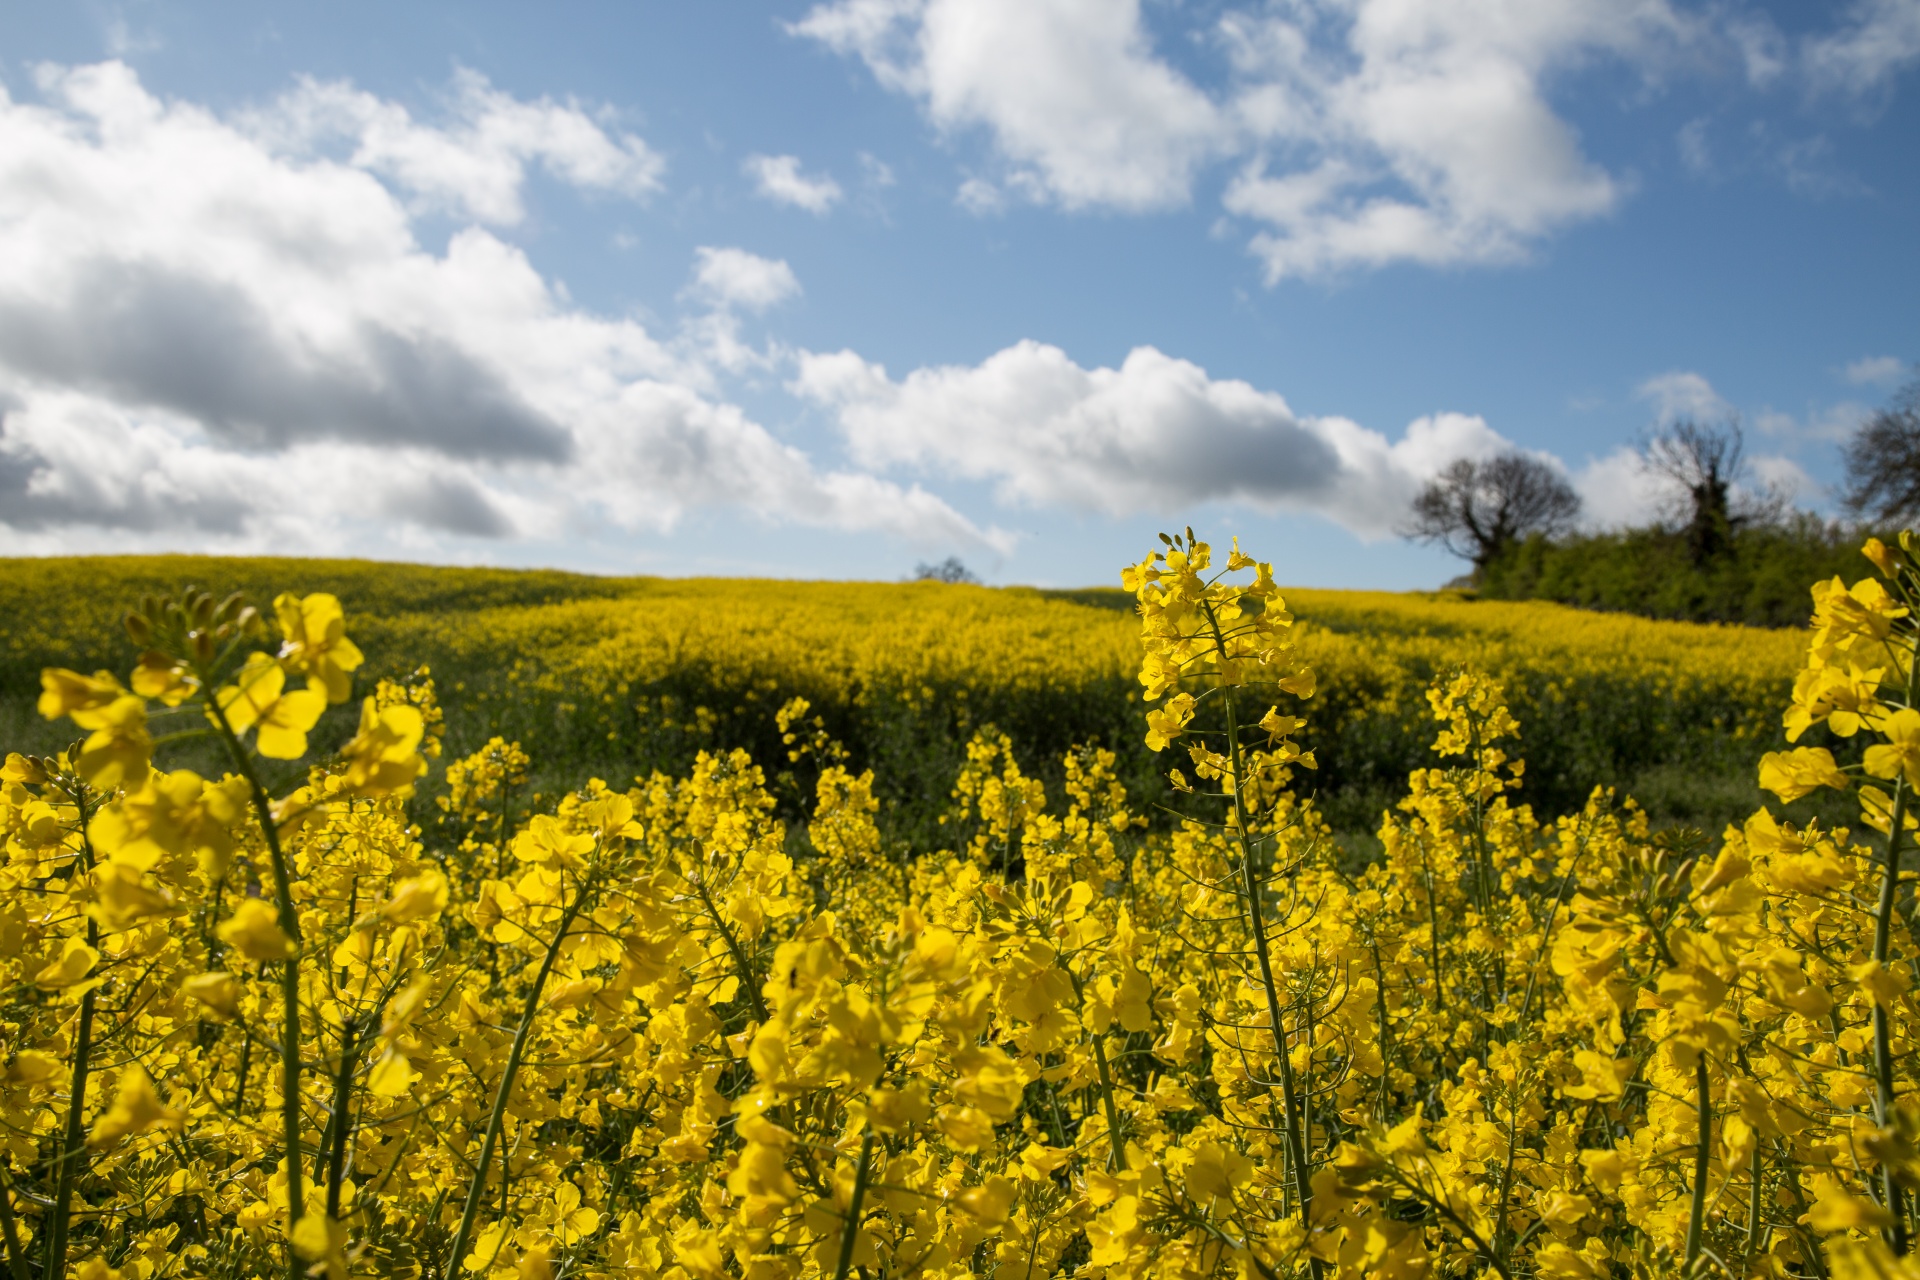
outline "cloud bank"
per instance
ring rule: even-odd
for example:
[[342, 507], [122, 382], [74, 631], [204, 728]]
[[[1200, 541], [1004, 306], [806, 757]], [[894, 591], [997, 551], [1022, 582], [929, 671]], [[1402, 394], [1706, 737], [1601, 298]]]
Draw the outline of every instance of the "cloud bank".
[[1213, 379], [1199, 366], [1145, 346], [1134, 349], [1119, 368], [1082, 368], [1058, 348], [1025, 340], [978, 364], [918, 369], [898, 380], [852, 351], [802, 354], [792, 390], [831, 411], [855, 459], [873, 469], [897, 468], [990, 481], [1002, 503], [1125, 516], [1145, 512], [1171, 514], [1202, 502], [1239, 502], [1263, 511], [1301, 511], [1322, 514], [1366, 538], [1389, 537], [1420, 485], [1453, 458], [1489, 456], [1508, 444], [1478, 417], [1448, 413], [1419, 419], [1396, 441], [1342, 418], [1301, 416], [1280, 396], [1236, 380]]
[[[713, 392], [715, 372], [698, 351], [653, 336], [637, 322], [578, 310], [488, 225], [518, 222], [529, 165], [594, 194], [640, 200], [660, 188], [662, 162], [642, 140], [609, 130], [579, 105], [516, 101], [468, 73], [456, 78], [445, 122], [420, 124], [404, 109], [341, 84], [304, 83], [272, 105], [229, 118], [151, 95], [124, 64], [41, 71], [39, 104], [0, 98], [0, 322], [0, 544], [14, 551], [138, 545], [377, 551], [474, 539], [586, 537], [670, 528], [694, 507], [736, 507], [779, 521], [886, 533], [937, 546], [997, 540], [931, 494], [854, 472], [824, 471]], [[724, 307], [766, 308], [799, 288], [787, 264], [720, 247], [702, 251], [695, 283]], [[421, 246], [414, 221], [429, 210], [466, 221], [438, 254]]]
[[[916, 101], [933, 126], [949, 136], [977, 132], [990, 139], [996, 173], [969, 175], [957, 194], [962, 206], [984, 214], [1018, 197], [1073, 210], [1155, 211], [1190, 204], [1197, 177], [1213, 165], [1232, 164], [1221, 205], [1242, 224], [1270, 282], [1408, 262], [1436, 266], [1512, 261], [1560, 229], [1611, 214], [1631, 192], [1631, 178], [1592, 159], [1553, 97], [1566, 78], [1597, 66], [1621, 69], [1650, 87], [1722, 63], [1759, 88], [1789, 77], [1815, 93], [1876, 91], [1920, 60], [1920, 0], [1856, 0], [1831, 30], [1790, 41], [1765, 17], [1734, 6], [1688, 6], [1667, 0], [1312, 0], [1208, 8], [1181, 28], [1180, 6], [1144, 6], [1140, 0], [821, 0], [787, 30], [864, 64], [881, 86]], [[1203, 87], [1172, 54], [1218, 68]], [[1694, 131], [1692, 159], [1705, 164], [1704, 137]]]

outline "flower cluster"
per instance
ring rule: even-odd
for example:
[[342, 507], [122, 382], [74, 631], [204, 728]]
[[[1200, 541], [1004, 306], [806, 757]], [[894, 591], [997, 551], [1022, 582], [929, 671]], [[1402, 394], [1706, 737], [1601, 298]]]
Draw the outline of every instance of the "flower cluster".
[[1909, 1275], [1920, 1168], [1910, 850], [1920, 731], [1912, 696], [1920, 583], [1906, 550], [1868, 544], [1880, 578], [1817, 587], [1809, 663], [1761, 780], [1786, 802], [1822, 785], [1857, 789], [1866, 839], [1763, 811], [1719, 836], [1653, 829], [1632, 802], [1599, 789], [1578, 813], [1545, 819], [1522, 800], [1522, 734], [1499, 678], [1453, 667], [1427, 690], [1435, 763], [1414, 772], [1367, 857], [1294, 792], [1317, 676], [1270, 568], [1233, 548], [1222, 568], [1187, 530], [1125, 574], [1138, 605], [1148, 742], [1179, 753], [1180, 820], [1153, 830], [1097, 745], [1073, 749], [1051, 796], [1005, 734], [979, 730], [952, 785], [944, 850], [897, 849], [881, 834], [874, 783], [800, 701], [779, 713], [786, 748], [821, 765], [805, 823], [782, 823], [769, 779], [745, 752], [699, 752], [690, 770], [534, 795], [529, 753], [502, 738], [447, 766], [435, 808], [419, 796], [442, 726], [427, 672], [352, 700], [363, 659], [332, 596], [280, 597], [268, 615], [202, 595], [147, 600], [126, 625], [143, 652], [128, 675], [47, 670], [40, 709], [79, 730], [64, 753], [8, 756], [0, 783], [0, 1263], [14, 1276], [665, 1277], [669, 1280], [1090, 1276], [1116, 1280], [1436, 1275], [1534, 1277]]

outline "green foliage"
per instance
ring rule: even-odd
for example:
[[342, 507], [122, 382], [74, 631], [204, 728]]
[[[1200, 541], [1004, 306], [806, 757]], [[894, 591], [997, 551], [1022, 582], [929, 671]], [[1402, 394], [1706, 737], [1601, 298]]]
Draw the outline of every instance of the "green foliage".
[[1791, 628], [1805, 624], [1809, 610], [1807, 584], [1840, 575], [1850, 581], [1866, 575], [1869, 568], [1858, 552], [1866, 532], [1804, 514], [1786, 522], [1738, 530], [1725, 551], [1696, 566], [1684, 532], [1644, 528], [1552, 540], [1532, 536], [1489, 565], [1478, 590], [1485, 599], [1550, 600], [1583, 608], [1634, 613], [1656, 618]]
[[[743, 747], [764, 763], [787, 818], [811, 806], [817, 762], [788, 763], [774, 713], [791, 697], [804, 697], [856, 769], [875, 768], [880, 827], [889, 840], [922, 850], [942, 846], [950, 788], [974, 732], [989, 725], [1010, 736], [1023, 767], [1061, 795], [1060, 759], [1076, 743], [1113, 749], [1119, 778], [1164, 821], [1165, 772], [1142, 742], [1131, 598], [1112, 588], [1043, 592], [929, 584], [765, 583], [634, 578], [343, 561], [178, 557], [0, 559], [0, 731], [23, 750], [61, 749], [72, 731], [33, 712], [45, 665], [126, 670], [136, 655], [120, 626], [121, 610], [145, 592], [177, 592], [188, 583], [265, 602], [277, 587], [335, 593], [350, 607], [368, 678], [401, 678], [426, 663], [446, 711], [448, 751], [457, 759], [498, 736], [521, 742], [537, 762], [528, 790], [553, 796], [589, 775], [621, 782], [657, 769], [684, 775], [698, 750]], [[1577, 812], [1595, 784], [1646, 795], [1653, 817], [1714, 830], [1758, 803], [1751, 764], [1755, 747], [1776, 744], [1796, 646], [1785, 636], [1709, 632], [1459, 596], [1288, 590], [1320, 681], [1303, 739], [1321, 766], [1300, 780], [1338, 830], [1366, 843], [1409, 772], [1433, 763], [1423, 688], [1463, 659], [1498, 671], [1528, 729], [1524, 798], [1550, 813]], [[905, 664], [931, 632], [978, 634], [977, 650], [917, 668]], [[689, 620], [729, 609], [754, 615], [724, 622], [733, 641], [723, 648]], [[351, 736], [354, 709], [334, 707], [317, 731], [326, 742]], [[1794, 567], [1794, 609], [1805, 617], [1807, 569]], [[1038, 655], [1016, 669], [998, 654]], [[212, 757], [182, 763], [218, 770]]]

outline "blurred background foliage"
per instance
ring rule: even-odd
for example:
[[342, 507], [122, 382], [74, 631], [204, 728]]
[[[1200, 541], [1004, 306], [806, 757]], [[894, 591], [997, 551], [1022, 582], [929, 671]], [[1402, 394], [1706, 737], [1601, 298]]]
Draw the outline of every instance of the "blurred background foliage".
[[[338, 594], [368, 662], [362, 683], [427, 664], [446, 709], [449, 756], [466, 754], [495, 734], [520, 741], [535, 761], [532, 787], [551, 793], [590, 774], [619, 785], [656, 769], [683, 774], [699, 750], [744, 746], [766, 770], [791, 818], [810, 809], [816, 761], [790, 761], [775, 714], [794, 696], [812, 704], [803, 731], [819, 727], [848, 747], [853, 768], [875, 768], [886, 837], [920, 851], [950, 843], [940, 824], [971, 733], [989, 725], [1009, 735], [1022, 766], [1059, 794], [1064, 754], [1083, 742], [1114, 749], [1125, 784], [1150, 804], [1165, 800], [1164, 768], [1142, 744], [1132, 600], [1117, 589], [1050, 591], [941, 582], [857, 583], [629, 578], [348, 561], [183, 557], [9, 559], [0, 565], [0, 733], [10, 749], [50, 750], [63, 738], [32, 709], [44, 665], [127, 671], [135, 655], [118, 620], [142, 595], [197, 585], [220, 595], [238, 590], [264, 606], [272, 589]], [[1658, 821], [1717, 830], [1758, 803], [1751, 760], [1781, 740], [1779, 719], [1804, 640], [1791, 630], [1653, 620], [1464, 592], [1388, 593], [1301, 589], [1286, 593], [1319, 682], [1305, 739], [1320, 767], [1298, 778], [1345, 840], [1364, 849], [1410, 769], [1434, 764], [1423, 688], [1438, 673], [1467, 662], [1499, 675], [1521, 722], [1527, 774], [1519, 797], [1551, 815], [1576, 809], [1596, 784], [1636, 796]], [[320, 731], [346, 737], [352, 706]], [[1792, 568], [1802, 612], [1812, 573]]]

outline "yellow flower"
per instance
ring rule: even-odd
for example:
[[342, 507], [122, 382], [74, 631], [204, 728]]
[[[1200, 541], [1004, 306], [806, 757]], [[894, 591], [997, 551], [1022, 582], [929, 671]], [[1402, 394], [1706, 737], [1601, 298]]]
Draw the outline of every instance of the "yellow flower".
[[1830, 1174], [1816, 1174], [1809, 1180], [1815, 1185], [1816, 1201], [1800, 1219], [1822, 1234], [1848, 1230], [1880, 1230], [1891, 1226], [1893, 1219], [1883, 1207], [1849, 1192], [1837, 1177]]
[[1006, 1221], [1017, 1193], [1016, 1185], [1004, 1176], [993, 1175], [981, 1185], [967, 1189], [955, 1198], [958, 1205], [974, 1217], [989, 1225], [1000, 1225]]
[[954, 1055], [954, 1065], [960, 1076], [954, 1086], [954, 1096], [966, 1106], [976, 1107], [998, 1122], [1011, 1121], [1019, 1108], [1024, 1092], [1024, 1083], [1012, 1060], [996, 1046], [969, 1045]]
[[284, 640], [279, 659], [291, 670], [308, 676], [310, 688], [317, 688], [329, 703], [345, 702], [351, 693], [351, 672], [363, 665], [363, 655], [344, 633], [344, 615], [338, 598], [328, 593], [315, 593], [302, 598], [289, 593], [276, 597], [275, 612]]
[[186, 1113], [166, 1106], [155, 1091], [152, 1082], [143, 1068], [136, 1065], [121, 1070], [113, 1105], [96, 1120], [89, 1134], [88, 1145], [96, 1149], [110, 1148], [125, 1137], [138, 1135], [156, 1128], [164, 1128], [179, 1132], [185, 1127]]
[[286, 669], [267, 655], [255, 652], [236, 675], [234, 684], [219, 689], [215, 699], [234, 734], [242, 734], [258, 725], [256, 745], [262, 755], [274, 759], [297, 759], [307, 752], [307, 736], [327, 706], [324, 694], [311, 690], [284, 691]]
[[358, 734], [341, 750], [347, 766], [344, 784], [350, 792], [370, 798], [407, 792], [428, 767], [418, 749], [424, 732], [424, 720], [418, 708], [406, 704], [379, 708], [371, 696], [364, 700]]
[[1822, 787], [1847, 788], [1848, 780], [1826, 748], [1797, 748], [1789, 752], [1770, 752], [1763, 755], [1759, 770], [1759, 786], [1774, 793], [1784, 802], [1791, 802], [1805, 796]]
[[345, 1249], [349, 1234], [346, 1225], [323, 1214], [309, 1212], [299, 1219], [292, 1233], [292, 1245], [299, 1256], [317, 1265], [308, 1275], [323, 1270], [329, 1280], [344, 1280], [349, 1272]]
[[230, 917], [220, 923], [216, 930], [217, 936], [249, 959], [259, 962], [268, 962], [289, 959], [297, 953], [298, 947], [280, 924], [275, 909], [264, 900], [251, 898], [243, 901]]
[[420, 874], [400, 882], [385, 906], [380, 909], [379, 915], [390, 924], [401, 925], [438, 915], [447, 905], [449, 894], [448, 878], [437, 868], [430, 867]]
[[35, 984], [46, 990], [60, 990], [81, 982], [89, 975], [100, 960], [100, 952], [87, 944], [82, 937], [70, 937], [64, 944], [58, 956], [44, 965], [34, 977]]
[[549, 815], [537, 815], [531, 820], [528, 829], [516, 836], [511, 847], [512, 855], [520, 860], [541, 865], [577, 867], [594, 850], [595, 842], [591, 835], [573, 833], [565, 823]]
[[78, 727], [92, 729], [102, 727], [106, 723], [99, 714], [120, 699], [128, 696], [128, 692], [110, 672], [101, 671], [91, 678], [67, 669], [49, 668], [41, 672], [43, 691], [38, 701], [38, 710], [43, 717], [50, 720], [71, 716]]
[[146, 700], [122, 687], [111, 674], [103, 671], [90, 678], [69, 670], [49, 668], [42, 672], [43, 691], [38, 701], [39, 712], [49, 720], [68, 715], [78, 727], [93, 731], [84, 743], [75, 766], [91, 785], [107, 791], [144, 776], [153, 744], [146, 728]]
[[1885, 744], [1872, 746], [1866, 749], [1863, 762], [1867, 772], [1875, 777], [1890, 778], [1903, 774], [1910, 786], [1920, 787], [1920, 711], [1905, 707], [1885, 719], [1878, 729], [1887, 740]]
[[242, 990], [240, 981], [231, 973], [221, 969], [188, 977], [183, 984], [183, 989], [190, 997], [203, 1004], [221, 1019], [231, 1018], [238, 1010]]
[[1246, 1185], [1253, 1177], [1254, 1165], [1251, 1159], [1217, 1142], [1202, 1142], [1192, 1153], [1192, 1159], [1185, 1172], [1185, 1185], [1189, 1195], [1198, 1200], [1231, 1198], [1235, 1188]]

